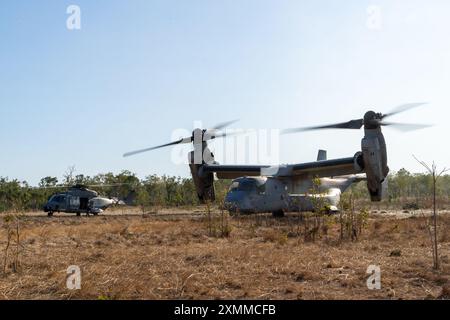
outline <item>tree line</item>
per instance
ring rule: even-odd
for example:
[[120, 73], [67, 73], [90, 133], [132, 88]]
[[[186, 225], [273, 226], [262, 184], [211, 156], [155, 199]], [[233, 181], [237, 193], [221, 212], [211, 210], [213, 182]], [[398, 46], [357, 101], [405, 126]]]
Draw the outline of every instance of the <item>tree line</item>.
[[[74, 175], [74, 169], [70, 168], [61, 181], [56, 177], [45, 177], [41, 179], [37, 187], [32, 187], [25, 181], [13, 180], [0, 176], [0, 212], [27, 210], [40, 210], [53, 194], [67, 191], [68, 187], [76, 185], [82, 185], [96, 191], [102, 196], [119, 199], [131, 206], [144, 206], [149, 207], [154, 206], [165, 207], [194, 206], [199, 204], [195, 187], [192, 179], [172, 176], [165, 176], [150, 175], [141, 180], [134, 173], [125, 170], [117, 174], [109, 173], [92, 176]], [[230, 182], [225, 180], [220, 180], [215, 183], [217, 197], [223, 197]]]
[[[427, 173], [411, 173], [405, 169], [400, 169], [399, 171], [388, 174], [388, 184], [387, 193], [383, 202], [405, 205], [406, 204], [413, 204], [418, 207], [427, 208], [431, 207], [433, 183], [432, 175]], [[441, 204], [448, 204], [450, 200], [450, 175], [444, 175], [438, 180], [436, 191], [436, 195]], [[352, 186], [353, 198], [360, 200], [369, 200], [365, 183], [360, 183]]]
[[[40, 180], [38, 187], [32, 187], [25, 181], [14, 180], [0, 177], [0, 212], [27, 210], [40, 210], [51, 196], [56, 193], [66, 191], [68, 186], [79, 184], [89, 186], [103, 196], [119, 199], [132, 206], [161, 207], [194, 206], [199, 204], [194, 184], [191, 178], [150, 175], [141, 180], [134, 173], [125, 170], [117, 174], [109, 173], [96, 175], [92, 177], [83, 175], [74, 175], [74, 168], [70, 168], [61, 181], [55, 177], [45, 177]], [[428, 174], [414, 174], [402, 169], [389, 175], [388, 180], [388, 192], [385, 202], [403, 202], [408, 201], [423, 202], [431, 198], [432, 177]], [[450, 196], [450, 175], [445, 175], [439, 181], [437, 188], [438, 197], [448, 203]], [[362, 182], [352, 186], [351, 191], [355, 199], [368, 201], [366, 184]], [[217, 200], [222, 200], [227, 191], [230, 180], [219, 180], [215, 182]]]

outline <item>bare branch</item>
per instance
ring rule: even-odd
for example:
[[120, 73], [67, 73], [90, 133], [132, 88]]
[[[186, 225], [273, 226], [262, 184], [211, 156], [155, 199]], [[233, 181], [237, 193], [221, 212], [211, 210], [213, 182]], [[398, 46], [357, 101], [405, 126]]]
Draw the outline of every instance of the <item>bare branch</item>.
[[438, 244], [437, 233], [438, 233], [437, 229], [438, 227], [437, 220], [436, 197], [436, 186], [438, 178], [449, 169], [445, 168], [437, 175], [437, 166], [435, 162], [432, 163], [431, 168], [423, 161], [418, 160], [414, 155], [412, 156], [423, 166], [427, 169], [432, 176], [433, 180], [433, 185], [432, 189], [433, 193], [433, 230], [432, 234], [433, 238], [433, 249], [432, 247], [433, 255], [433, 266], [436, 270], [439, 269], [439, 263]]
[[439, 177], [446, 173], [447, 172], [449, 172], [450, 170], [450, 169], [446, 168], [444, 168], [437, 176]]
[[413, 155], [414, 159], [420, 164], [424, 167], [425, 167], [427, 171], [431, 174], [432, 174], [433, 170], [423, 161], [419, 160], [415, 155]]

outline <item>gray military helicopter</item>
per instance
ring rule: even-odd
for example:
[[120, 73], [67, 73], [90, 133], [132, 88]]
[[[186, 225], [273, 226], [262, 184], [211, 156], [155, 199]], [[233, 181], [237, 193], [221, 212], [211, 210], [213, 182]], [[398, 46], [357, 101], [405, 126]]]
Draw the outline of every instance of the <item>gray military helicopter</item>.
[[[112, 199], [99, 196], [98, 192], [87, 188], [89, 187], [79, 184], [67, 188], [69, 189], [65, 192], [56, 193], [52, 195], [44, 206], [43, 210], [51, 217], [55, 212], [74, 213], [79, 217], [83, 212], [87, 215], [97, 215], [113, 205], [123, 205], [124, 202], [114, 198]], [[98, 185], [90, 187], [102, 187], [111, 186], [113, 185]], [[61, 187], [52, 187], [56, 189]]]
[[[385, 126], [391, 126], [406, 131], [424, 128], [430, 125], [408, 124], [386, 122], [385, 119], [399, 113], [424, 104], [425, 103], [413, 103], [400, 106], [386, 114], [378, 113], [371, 111], [366, 112], [363, 118], [346, 122], [322, 126], [296, 128], [284, 130], [283, 134], [325, 129], [359, 129], [364, 128], [364, 136], [361, 142], [361, 150], [351, 157], [328, 160], [325, 151], [319, 151], [318, 161], [312, 162], [274, 166], [256, 165], [222, 165], [215, 161], [213, 153], [208, 148], [207, 141], [228, 136], [231, 134], [219, 131], [234, 122], [228, 122], [217, 126], [212, 129], [195, 129], [191, 137], [183, 138], [167, 144], [126, 153], [124, 157], [168, 146], [193, 142], [194, 150], [189, 153], [189, 166], [200, 202], [215, 200], [214, 178], [223, 179], [234, 179], [225, 199], [225, 205], [230, 212], [253, 213], [271, 212], [275, 216], [283, 216], [285, 212], [302, 211], [310, 211], [318, 198], [324, 202], [326, 207], [332, 211], [336, 211], [342, 193], [353, 183], [365, 180], [370, 197], [373, 202], [381, 201], [385, 192], [389, 170], [387, 162], [386, 144], [381, 128]], [[310, 192], [316, 179], [320, 179], [319, 192], [314, 194]]]

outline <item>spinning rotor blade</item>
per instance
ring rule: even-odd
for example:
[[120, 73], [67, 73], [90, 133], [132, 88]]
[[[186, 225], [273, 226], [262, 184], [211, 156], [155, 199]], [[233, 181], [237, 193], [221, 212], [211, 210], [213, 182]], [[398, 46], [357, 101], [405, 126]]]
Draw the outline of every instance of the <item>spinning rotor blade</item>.
[[363, 125], [363, 119], [359, 119], [357, 120], [353, 120], [346, 122], [327, 125], [322, 126], [304, 127], [294, 128], [290, 129], [286, 129], [282, 131], [282, 134], [287, 134], [301, 132], [317, 130], [326, 129], [360, 129]]
[[37, 186], [39, 187], [30, 186], [26, 188], [31, 189], [58, 189], [67, 188], [67, 186], [51, 186], [43, 187]]
[[212, 133], [209, 131], [206, 132], [204, 136], [204, 139], [207, 140], [213, 140], [213, 139], [229, 137], [237, 135], [245, 134], [246, 130], [241, 130], [243, 131], [228, 132], [224, 132]]
[[112, 187], [126, 185], [130, 185], [130, 183], [115, 183], [113, 184], [100, 184], [86, 185], [84, 186], [91, 188], [95, 188], [108, 187]]
[[189, 137], [189, 142], [187, 142], [186, 137], [185, 139], [181, 139], [173, 142], [161, 145], [154, 147], [147, 148], [130, 152], [124, 154], [123, 157], [127, 157], [138, 154], [150, 151], [161, 148], [174, 145], [185, 143], [190, 143], [191, 141]]
[[239, 120], [231, 120], [233, 121], [224, 122], [217, 125], [211, 129], [207, 129], [204, 133], [204, 139], [207, 140], [211, 140], [217, 138], [222, 138], [232, 134], [228, 134], [221, 132], [221, 129], [223, 129], [237, 122]]
[[398, 114], [414, 108], [427, 104], [426, 102], [421, 102], [423, 103], [414, 103], [404, 104], [399, 106], [395, 108], [391, 111], [389, 113], [383, 114], [382, 119]]
[[[237, 119], [232, 121], [224, 122], [217, 125], [211, 129], [205, 130], [202, 131], [203, 139], [208, 140], [216, 139], [217, 138], [222, 138], [233, 134], [228, 133], [220, 132], [220, 130], [238, 121]], [[146, 152], [150, 151], [169, 146], [180, 144], [186, 144], [194, 142], [194, 132], [193, 135], [189, 137], [183, 138], [173, 142], [161, 145], [155, 147], [147, 148], [130, 152], [124, 154], [123, 157], [127, 157]]]
[[404, 131], [405, 132], [418, 130], [430, 127], [433, 125], [421, 124], [408, 124], [404, 123], [384, 122], [380, 122], [380, 125], [383, 126], [390, 126], [395, 129], [400, 131]]
[[[126, 185], [129, 185], [129, 183], [116, 183], [114, 184], [99, 184], [85, 185], [82, 186], [92, 188], [111, 187]], [[75, 186], [76, 186], [76, 184], [72, 185], [66, 185], [68, 184], [64, 185], [49, 186], [41, 187], [29, 187], [27, 188], [34, 189], [58, 189], [71, 188]]]
[[233, 120], [231, 121], [225, 122], [218, 124], [214, 127], [213, 126], [212, 130], [219, 130], [227, 127], [239, 121], [239, 120], [235, 119], [237, 120]]
[[395, 108], [389, 113], [383, 114], [372, 112], [367, 112], [363, 119], [351, 120], [351, 121], [327, 125], [322, 126], [304, 127], [288, 129], [282, 131], [282, 134], [286, 134], [293, 133], [309, 131], [313, 130], [330, 129], [361, 129], [364, 125], [368, 128], [372, 128], [380, 126], [392, 126], [392, 127], [402, 131], [409, 131], [421, 129], [432, 126], [431, 125], [417, 124], [405, 124], [399, 123], [383, 122], [382, 120], [386, 118], [406, 111], [426, 104], [427, 103], [411, 103], [407, 104], [401, 105]]

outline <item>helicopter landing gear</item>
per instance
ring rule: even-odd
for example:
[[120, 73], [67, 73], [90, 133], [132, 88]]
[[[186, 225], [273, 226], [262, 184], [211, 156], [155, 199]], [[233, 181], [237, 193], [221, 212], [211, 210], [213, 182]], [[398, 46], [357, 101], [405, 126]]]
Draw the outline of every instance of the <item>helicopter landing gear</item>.
[[77, 217], [80, 217], [81, 215], [80, 211], [79, 213], [78, 211], [76, 214]]
[[283, 210], [276, 210], [278, 211], [273, 211], [272, 214], [273, 217], [276, 218], [280, 218], [284, 217], [284, 213]]
[[53, 216], [53, 212], [51, 211], [50, 211], [47, 213], [48, 217], [52, 217]]

